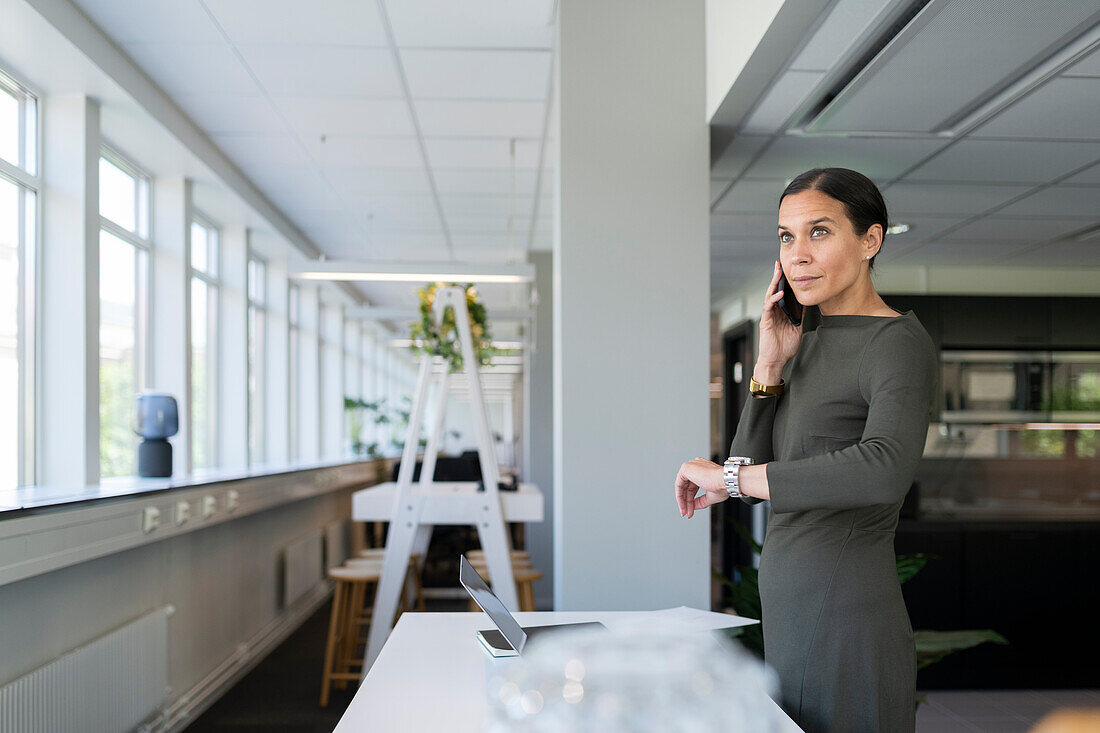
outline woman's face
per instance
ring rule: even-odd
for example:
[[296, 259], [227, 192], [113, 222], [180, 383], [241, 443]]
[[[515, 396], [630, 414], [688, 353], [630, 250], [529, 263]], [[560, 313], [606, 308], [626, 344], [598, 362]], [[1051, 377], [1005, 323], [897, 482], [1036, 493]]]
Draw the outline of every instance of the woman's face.
[[868, 270], [868, 257], [876, 254], [881, 243], [881, 227], [873, 225], [863, 236], [856, 234], [841, 202], [817, 190], [809, 190], [783, 197], [779, 210], [778, 229], [781, 268], [793, 289], [798, 301], [804, 305], [818, 305], [835, 297], [854, 285]]

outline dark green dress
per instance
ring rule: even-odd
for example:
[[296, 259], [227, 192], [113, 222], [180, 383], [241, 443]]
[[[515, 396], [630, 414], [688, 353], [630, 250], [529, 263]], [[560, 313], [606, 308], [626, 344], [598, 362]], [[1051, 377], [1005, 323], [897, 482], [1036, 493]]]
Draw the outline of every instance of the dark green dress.
[[783, 706], [806, 732], [912, 733], [915, 728], [914, 703], [916, 668], [913, 634], [897, 576], [893, 541], [900, 507], [912, 483], [925, 442], [936, 381], [937, 360], [932, 341], [911, 310], [898, 317], [847, 315], [821, 316], [816, 308], [807, 308], [799, 352], [784, 366], [785, 394], [747, 400], [729, 455], [746, 455], [767, 466], [771, 508], [759, 569], [765, 659], [779, 674]]

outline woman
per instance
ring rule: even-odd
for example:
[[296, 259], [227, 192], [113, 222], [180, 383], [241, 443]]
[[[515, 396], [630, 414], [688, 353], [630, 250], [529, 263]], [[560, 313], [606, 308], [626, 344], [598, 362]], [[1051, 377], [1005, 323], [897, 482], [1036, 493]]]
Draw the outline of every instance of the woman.
[[[759, 325], [759, 353], [753, 373], [753, 393], [744, 408], [729, 455], [752, 459], [738, 470], [738, 489], [747, 503], [770, 500], [771, 510], [758, 570], [766, 660], [779, 673], [783, 706], [806, 731], [900, 733], [915, 730], [915, 652], [912, 631], [897, 577], [893, 540], [899, 512], [923, 451], [933, 397], [937, 359], [929, 336], [911, 311], [899, 315], [877, 295], [869, 275], [887, 229], [887, 211], [881, 194], [871, 181], [853, 170], [829, 168], [811, 170], [791, 181], [781, 196], [778, 221], [779, 255], [767, 292]], [[674, 488], [682, 517], [730, 497], [720, 465], [698, 458], [681, 465]], [[780, 272], [785, 273], [797, 299], [805, 308], [802, 327], [793, 326], [778, 304]]]

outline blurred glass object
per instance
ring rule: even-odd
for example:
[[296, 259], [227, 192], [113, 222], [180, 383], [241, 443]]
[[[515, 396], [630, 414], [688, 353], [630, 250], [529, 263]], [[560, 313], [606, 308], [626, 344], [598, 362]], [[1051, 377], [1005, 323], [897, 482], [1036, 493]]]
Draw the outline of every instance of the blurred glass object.
[[693, 632], [664, 625], [638, 623], [608, 631], [577, 630], [533, 640], [523, 656], [497, 666], [489, 676], [487, 692], [491, 708], [483, 729], [487, 733], [615, 733], [720, 732], [742, 731], [760, 733], [784, 730], [785, 715], [769, 697], [777, 688], [776, 674], [743, 649], [713, 632]]

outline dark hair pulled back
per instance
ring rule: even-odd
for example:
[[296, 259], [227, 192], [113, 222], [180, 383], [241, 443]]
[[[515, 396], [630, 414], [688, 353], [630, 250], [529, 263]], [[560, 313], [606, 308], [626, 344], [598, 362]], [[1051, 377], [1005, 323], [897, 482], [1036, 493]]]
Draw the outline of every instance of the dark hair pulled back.
[[[852, 223], [856, 234], [864, 235], [873, 224], [880, 224], [882, 228], [882, 237], [884, 242], [888, 225], [888, 216], [885, 201], [877, 186], [868, 178], [859, 172], [844, 168], [815, 168], [799, 175], [788, 184], [780, 198], [780, 204], [786, 196], [812, 190], [820, 191], [843, 204], [848, 218]], [[869, 268], [872, 269], [878, 253], [869, 260]]]

